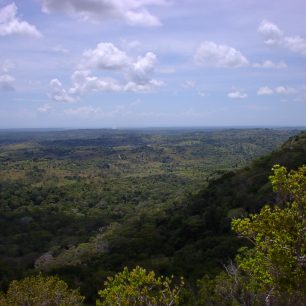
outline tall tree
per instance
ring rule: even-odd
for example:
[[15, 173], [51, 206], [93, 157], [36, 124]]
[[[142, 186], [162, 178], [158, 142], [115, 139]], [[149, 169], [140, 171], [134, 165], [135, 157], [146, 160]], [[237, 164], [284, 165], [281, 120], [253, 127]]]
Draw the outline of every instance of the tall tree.
[[161, 276], [157, 277], [153, 271], [147, 272], [145, 269], [138, 266], [130, 272], [126, 266], [123, 271], [117, 274], [113, 277], [109, 277], [105, 284], [105, 289], [98, 292], [102, 300], [97, 301], [97, 306], [127, 306], [131, 305], [140, 306], [167, 306], [178, 305], [180, 298], [180, 291], [184, 284], [182, 279], [180, 285], [172, 285], [172, 279], [170, 278]]
[[232, 227], [240, 236], [249, 240], [254, 246], [254, 248], [245, 248], [236, 259], [239, 268], [250, 277], [248, 285], [250, 290], [263, 293], [266, 305], [306, 305], [306, 258], [305, 254], [306, 244], [306, 171], [306, 166], [302, 166], [297, 170], [293, 170], [288, 173], [286, 168], [276, 165], [273, 168], [274, 174], [270, 178], [273, 188], [277, 195], [275, 205], [271, 206], [267, 205], [257, 214], [252, 215], [247, 218], [232, 220]]
[[13, 281], [9, 286], [7, 293], [0, 297], [0, 306], [43, 306], [81, 306], [84, 299], [77, 290], [71, 290], [65, 282], [54, 276], [48, 276], [36, 275], [38, 276], [26, 277], [25, 279], [18, 281]]

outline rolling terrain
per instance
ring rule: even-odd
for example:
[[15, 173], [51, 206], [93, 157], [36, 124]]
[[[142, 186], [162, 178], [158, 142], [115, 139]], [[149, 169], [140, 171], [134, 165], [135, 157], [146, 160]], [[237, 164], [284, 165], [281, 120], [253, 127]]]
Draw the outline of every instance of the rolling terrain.
[[141, 265], [165, 274], [183, 275], [191, 283], [206, 273], [213, 274], [218, 272], [224, 263], [234, 256], [241, 243], [230, 231], [231, 218], [257, 211], [265, 203], [273, 199], [268, 177], [272, 166], [277, 163], [293, 168], [306, 162], [306, 134], [292, 137], [280, 147], [282, 142], [298, 132], [297, 130], [239, 129], [222, 130], [169, 130], [125, 131], [99, 130], [4, 132], [0, 132], [0, 211], [0, 261], [1, 285], [4, 289], [10, 280], [41, 271], [53, 274], [58, 274], [73, 286], [79, 286], [90, 302], [94, 300], [96, 292], [105, 277], [127, 266]]

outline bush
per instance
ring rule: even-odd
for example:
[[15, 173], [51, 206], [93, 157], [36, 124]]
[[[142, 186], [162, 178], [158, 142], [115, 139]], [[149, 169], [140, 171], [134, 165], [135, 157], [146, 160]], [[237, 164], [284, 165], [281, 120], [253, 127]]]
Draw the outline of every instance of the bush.
[[40, 275], [36, 276], [31, 276], [19, 281], [13, 281], [9, 286], [7, 293], [1, 297], [0, 294], [0, 306], [39, 306], [43, 305], [46, 306], [76, 306], [81, 305], [84, 299], [77, 290], [71, 290], [65, 282], [54, 276], [45, 276]]
[[180, 298], [180, 292], [184, 284], [182, 278], [180, 284], [176, 286], [172, 286], [172, 278], [164, 277], [156, 277], [154, 271], [148, 272], [143, 268], [138, 266], [130, 272], [126, 266], [123, 271], [117, 274], [113, 277], [109, 277], [105, 284], [106, 288], [98, 292], [102, 300], [97, 301], [97, 306], [127, 306], [131, 305], [140, 306], [163, 306], [178, 305]]

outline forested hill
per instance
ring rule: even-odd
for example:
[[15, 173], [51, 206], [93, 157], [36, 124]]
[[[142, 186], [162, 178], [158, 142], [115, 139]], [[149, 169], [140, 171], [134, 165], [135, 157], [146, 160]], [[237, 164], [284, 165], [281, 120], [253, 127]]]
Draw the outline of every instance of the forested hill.
[[273, 203], [275, 196], [272, 191], [271, 185], [269, 181], [272, 165], [277, 164], [285, 165], [288, 169], [295, 169], [301, 165], [306, 164], [306, 133], [302, 133], [297, 136], [292, 137], [275, 151], [254, 161], [248, 166], [235, 172], [230, 172], [209, 183], [208, 187], [203, 190], [196, 195], [189, 198], [175, 208], [169, 210], [163, 224], [159, 228], [167, 233], [169, 243], [174, 245], [176, 249], [174, 257], [176, 262], [175, 266], [181, 268], [181, 273], [187, 276], [199, 277], [201, 273], [209, 272], [232, 258], [241, 242], [230, 232], [230, 220], [234, 217], [241, 217], [250, 212], [258, 212], [261, 207], [268, 203]]
[[[182, 275], [190, 279], [196, 279], [206, 273], [214, 273], [223, 268], [223, 264], [233, 258], [242, 242], [230, 231], [230, 222], [233, 217], [243, 216], [250, 212], [256, 212], [266, 203], [273, 203], [274, 196], [269, 181], [272, 166], [278, 163], [292, 169], [306, 163], [306, 132], [293, 137], [276, 150], [256, 160], [246, 167], [235, 172], [230, 172], [217, 179], [210, 182], [207, 188], [195, 195], [187, 197], [184, 201], [175, 204], [165, 212], [153, 211], [136, 215], [128, 220], [123, 224], [113, 229], [109, 236], [110, 252], [99, 258], [115, 267], [123, 262], [132, 266], [136, 263], [152, 268], [162, 273], [172, 273], [176, 275]], [[124, 254], [119, 251], [124, 249]]]
[[292, 137], [277, 149], [272, 152], [257, 159], [252, 162], [247, 166], [234, 172], [228, 172], [218, 179], [211, 181], [207, 187], [191, 199], [189, 204], [193, 207], [197, 207], [202, 209], [207, 206], [223, 207], [229, 209], [240, 209], [235, 213], [242, 213], [242, 211], [251, 212], [257, 212], [267, 202], [273, 201], [273, 195], [269, 179], [271, 172], [272, 165], [279, 164], [284, 166], [288, 169], [294, 169], [301, 165], [306, 164], [306, 133], [302, 133]]
[[256, 160], [246, 167], [235, 172], [229, 172], [209, 183], [208, 187], [193, 196], [188, 196], [183, 200], [178, 201], [165, 209], [154, 207], [147, 209], [140, 209], [131, 216], [126, 217], [123, 222], [114, 224], [105, 231], [103, 238], [108, 242], [108, 251], [84, 261], [82, 265], [67, 268], [60, 268], [53, 271], [64, 277], [72, 279], [76, 277], [82, 278], [83, 290], [89, 296], [93, 296], [96, 288], [86, 285], [99, 280], [106, 275], [119, 271], [125, 266], [133, 267], [139, 265], [152, 269], [159, 273], [166, 274], [183, 275], [191, 285], [205, 274], [213, 275], [223, 269], [223, 265], [235, 257], [238, 249], [244, 242], [236, 238], [230, 229], [230, 222], [233, 217], [243, 216], [250, 212], [258, 211], [266, 202], [273, 202], [274, 196], [268, 179], [273, 165], [278, 163], [284, 165], [290, 169], [306, 163], [306, 132], [291, 138], [279, 148], [271, 153]]
[[13, 137], [4, 133], [0, 138], [0, 223], [0, 289], [5, 290], [9, 281], [40, 272], [57, 274], [73, 287], [79, 287], [89, 303], [94, 303], [97, 293], [107, 276], [115, 274], [126, 266], [132, 268], [139, 265], [166, 275], [184, 276], [190, 285], [207, 273], [213, 275], [223, 269], [223, 264], [235, 256], [238, 248], [243, 242], [237, 239], [230, 229], [230, 221], [234, 217], [257, 211], [263, 204], [274, 199], [268, 178], [273, 165], [278, 163], [292, 169], [306, 163], [306, 132], [292, 138], [271, 153], [251, 162], [255, 157], [267, 152], [298, 131], [253, 129], [249, 130], [150, 132], [95, 131], [54, 133], [34, 135], [30, 133], [19, 134]]

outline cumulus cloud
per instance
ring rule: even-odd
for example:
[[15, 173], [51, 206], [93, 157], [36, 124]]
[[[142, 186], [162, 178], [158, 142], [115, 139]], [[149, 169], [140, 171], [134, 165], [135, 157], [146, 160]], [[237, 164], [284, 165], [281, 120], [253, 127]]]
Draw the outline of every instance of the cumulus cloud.
[[262, 87], [260, 87], [257, 91], [257, 95], [270, 95], [274, 94], [274, 90], [266, 86]]
[[203, 41], [200, 45], [196, 51], [194, 58], [195, 62], [199, 65], [207, 66], [211, 66], [225, 68], [235, 68], [248, 66], [249, 62], [245, 56], [239, 51], [232, 47], [225, 45], [219, 45], [213, 42], [209, 41]]
[[275, 88], [275, 92], [278, 94], [288, 95], [289, 94], [296, 94], [298, 92], [295, 88], [289, 87], [279, 86]]
[[279, 29], [277, 25], [273, 24], [273, 23], [266, 20], [263, 20], [260, 25], [258, 29], [258, 32], [263, 36], [264, 40], [267, 45], [275, 45], [281, 43], [284, 37], [284, 33]]
[[277, 62], [276, 63], [270, 60], [266, 60], [260, 63], [254, 63], [252, 66], [255, 68], [273, 69], [282, 69], [287, 68], [287, 64], [284, 62], [283, 61]]
[[130, 91], [138, 93], [146, 93], [151, 92], [153, 88], [159, 87], [164, 85], [164, 83], [163, 82], [158, 80], [153, 79], [151, 80], [150, 80], [146, 83], [140, 83], [134, 82], [132, 81], [125, 84], [123, 88], [124, 88], [124, 91]]
[[8, 74], [2, 74], [4, 75], [0, 75], [0, 89], [3, 90], [8, 90], [6, 91], [14, 90], [14, 84], [15, 80], [14, 77]]
[[292, 87], [280, 86], [273, 88], [267, 87], [269, 86], [263, 86], [265, 87], [260, 87], [257, 91], [257, 95], [271, 95], [275, 94], [284, 95], [297, 94], [298, 92], [298, 90], [297, 89]]
[[143, 9], [139, 11], [127, 11], [125, 14], [126, 23], [132, 26], [151, 26], [151, 27], [155, 26], [159, 26], [162, 24], [161, 23], [158, 18], [150, 14], [146, 9]]
[[151, 91], [154, 87], [161, 86], [162, 82], [152, 78], [157, 62], [157, 58], [155, 54], [151, 52], [147, 52], [144, 56], [139, 56], [135, 58], [131, 57], [124, 51], [120, 49], [111, 43], [107, 42], [103, 42], [98, 44], [96, 48], [87, 50], [83, 53], [84, 60], [81, 66], [99, 71], [110, 71], [119, 75], [120, 80], [115, 80], [112, 78], [103, 78], [92, 76], [90, 76], [90, 70], [76, 71], [73, 78], [75, 84], [74, 88], [82, 88], [82, 93], [90, 90], [101, 91], [123, 91], [146, 92]]
[[153, 88], [158, 87], [163, 85], [163, 82], [153, 79], [146, 82], [141, 82], [129, 81], [125, 83], [124, 82], [120, 82], [112, 78], [105, 78], [95, 76], [90, 73], [92, 72], [88, 70], [86, 71], [75, 71], [72, 77], [73, 82], [73, 86], [68, 90], [69, 94], [74, 95], [80, 95], [84, 94], [88, 92], [121, 92], [128, 91], [140, 93], [146, 93], [152, 91]]
[[49, 104], [45, 104], [43, 105], [37, 109], [38, 112], [43, 113], [47, 113], [52, 109], [50, 105]]
[[136, 0], [77, 0], [40, 0], [43, 12], [48, 13], [62, 13], [77, 17], [86, 20], [98, 22], [109, 20], [120, 20], [125, 22], [126, 24], [134, 26], [157, 26], [161, 25], [160, 20], [149, 12], [146, 7], [152, 5], [164, 5], [168, 2], [165, 0], [146, 0], [142, 1]]
[[286, 36], [282, 30], [280, 30], [278, 26], [271, 22], [266, 20], [263, 20], [260, 25], [258, 29], [258, 32], [263, 36], [265, 44], [272, 46], [281, 47], [291, 51], [302, 55], [306, 55], [306, 40], [303, 38], [299, 36]]
[[115, 46], [111, 43], [107, 42], [103, 42], [98, 44], [96, 48], [87, 50], [83, 54], [85, 60], [86, 66], [91, 68], [106, 69], [115, 70], [124, 68], [130, 64], [130, 59], [125, 52], [120, 50]]
[[18, 35], [35, 37], [38, 38], [42, 36], [40, 32], [38, 31], [34, 25], [32, 25], [25, 21], [22, 21], [17, 15], [17, 13], [18, 9], [14, 2], [0, 9], [0, 36]]
[[[105, 91], [114, 92], [126, 92], [128, 91], [142, 93], [150, 92], [155, 88], [163, 85], [162, 81], [154, 79], [153, 76], [157, 62], [157, 57], [153, 52], [147, 52], [144, 56], [133, 57], [129, 56], [125, 51], [121, 50], [110, 42], [103, 42], [98, 44], [96, 48], [86, 50], [83, 54], [83, 60], [76, 71], [72, 75], [72, 86], [67, 90], [63, 89], [62, 84], [56, 79], [52, 80], [50, 84], [52, 88], [52, 92], [51, 97], [57, 101], [70, 102], [69, 100], [79, 96], [88, 92], [101, 92]], [[102, 71], [104, 75], [108, 73], [111, 77], [100, 76]]]
[[14, 87], [15, 79], [11, 74], [10, 72], [13, 67], [14, 67], [13, 63], [7, 60], [0, 62], [0, 90], [10, 91], [15, 89]]
[[114, 80], [110, 78], [101, 78], [91, 75], [91, 71], [88, 70], [84, 71], [78, 71], [80, 70], [73, 72], [72, 78], [73, 82], [73, 86], [74, 87], [70, 88], [69, 93], [72, 94], [80, 95], [87, 92], [92, 91], [121, 91], [122, 87]]
[[244, 99], [248, 97], [249, 96], [245, 93], [238, 91], [234, 91], [229, 93], [228, 92], [228, 97], [232, 99]]
[[127, 71], [127, 75], [129, 79], [130, 79], [134, 82], [140, 84], [145, 84], [149, 82], [154, 72], [157, 60], [157, 58], [155, 54], [151, 52], [147, 52], [143, 57], [139, 56], [130, 66]]
[[[98, 44], [96, 48], [87, 50], [83, 53], [84, 60], [81, 66], [87, 68], [105, 71], [110, 70], [113, 72], [118, 72], [125, 77], [128, 82], [125, 87], [127, 91], [127, 88], [135, 88], [135, 85], [140, 85], [157, 84], [157, 80], [152, 80], [152, 76], [155, 70], [155, 67], [157, 63], [157, 58], [155, 54], [151, 52], [147, 52], [144, 56], [139, 56], [135, 58], [128, 56], [125, 51], [121, 50], [111, 43], [107, 42], [103, 42]], [[112, 86], [115, 91], [119, 90], [116, 86]], [[97, 77], [95, 81], [98, 81]], [[88, 74], [88, 69], [86, 73]]]
[[52, 79], [50, 82], [51, 91], [50, 95], [53, 100], [57, 102], [72, 103], [77, 101], [77, 98], [74, 97], [67, 93], [67, 92], [63, 87], [61, 82], [57, 79]]

